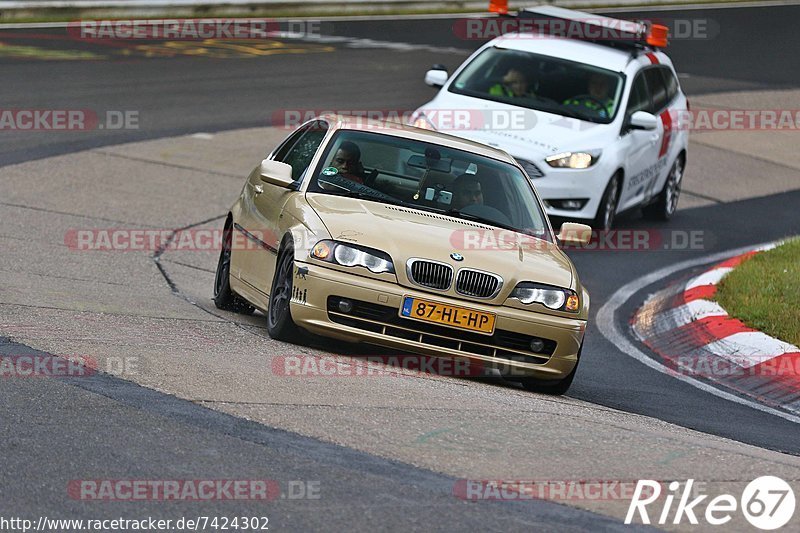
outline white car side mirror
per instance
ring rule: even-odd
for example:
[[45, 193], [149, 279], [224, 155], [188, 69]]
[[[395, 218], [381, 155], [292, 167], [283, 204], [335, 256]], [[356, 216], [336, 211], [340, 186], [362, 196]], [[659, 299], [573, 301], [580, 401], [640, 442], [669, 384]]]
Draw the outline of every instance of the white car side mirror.
[[448, 74], [446, 70], [436, 69], [432, 69], [426, 72], [425, 78], [425, 82], [428, 86], [440, 88], [445, 84], [448, 78]]
[[643, 111], [636, 111], [631, 117], [629, 122], [631, 129], [651, 130], [656, 129], [658, 122], [657, 117], [650, 113]]
[[285, 188], [289, 188], [294, 181], [292, 177], [292, 167], [288, 164], [274, 160], [264, 159], [260, 165], [260, 177], [262, 181], [274, 185]]

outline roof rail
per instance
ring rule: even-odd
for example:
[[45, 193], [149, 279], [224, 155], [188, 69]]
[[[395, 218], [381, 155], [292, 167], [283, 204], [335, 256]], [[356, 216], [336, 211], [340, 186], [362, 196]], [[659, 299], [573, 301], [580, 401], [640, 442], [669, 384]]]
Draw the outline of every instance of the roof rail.
[[[635, 57], [642, 51], [655, 51], [668, 45], [668, 27], [646, 21], [631, 21], [613, 18], [547, 5], [522, 8], [514, 15], [507, 15], [517, 19], [516, 29], [518, 33], [533, 33], [580, 40], [628, 51]], [[503, 15], [507, 13], [507, 0], [490, 0], [490, 11]]]

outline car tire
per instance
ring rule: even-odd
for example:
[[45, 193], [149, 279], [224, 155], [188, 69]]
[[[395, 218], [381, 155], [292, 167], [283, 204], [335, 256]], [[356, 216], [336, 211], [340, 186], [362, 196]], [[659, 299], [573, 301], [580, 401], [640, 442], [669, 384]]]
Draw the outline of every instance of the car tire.
[[593, 227], [598, 230], [610, 230], [613, 225], [619, 200], [622, 176], [619, 171], [613, 175], [608, 184], [601, 199], [597, 214], [592, 224]]
[[532, 392], [537, 392], [552, 395], [562, 395], [566, 393], [572, 385], [578, 366], [582, 349], [582, 344], [578, 352], [576, 365], [569, 374], [564, 378], [560, 380], [543, 380], [535, 378], [527, 378], [518, 380], [525, 390]]
[[269, 299], [269, 306], [267, 314], [267, 328], [269, 336], [273, 339], [288, 342], [296, 342], [299, 337], [299, 329], [294, 322], [291, 315], [290, 302], [292, 297], [294, 266], [294, 244], [290, 241], [284, 245], [279, 253]]
[[220, 309], [248, 315], [253, 313], [256, 309], [247, 302], [247, 301], [233, 292], [230, 286], [230, 265], [232, 253], [232, 219], [227, 220], [223, 232], [223, 237], [221, 249], [215, 276], [214, 291], [214, 295], [213, 299], [216, 307]]
[[648, 219], [666, 221], [670, 219], [676, 210], [681, 190], [684, 170], [685, 167], [683, 155], [679, 155], [676, 159], [671, 168], [663, 189], [659, 194], [654, 202], [648, 205], [643, 208], [643, 213]]

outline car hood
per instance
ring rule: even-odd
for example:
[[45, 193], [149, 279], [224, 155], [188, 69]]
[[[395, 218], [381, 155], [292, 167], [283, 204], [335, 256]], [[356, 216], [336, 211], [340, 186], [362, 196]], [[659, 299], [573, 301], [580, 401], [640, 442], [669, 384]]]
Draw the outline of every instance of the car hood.
[[[514, 232], [434, 213], [352, 198], [309, 192], [307, 199], [312, 208], [317, 212], [333, 239], [382, 250], [392, 257], [399, 282], [403, 285], [412, 286], [406, 275], [405, 266], [409, 258], [421, 258], [451, 264], [455, 270], [466, 267], [494, 273], [504, 277], [504, 286], [497, 298], [501, 303], [519, 281], [533, 281], [566, 288], [572, 287], [573, 281], [571, 262], [556, 244]], [[450, 256], [454, 253], [461, 254], [464, 260], [456, 261]]]
[[[448, 94], [447, 102], [436, 99], [417, 111], [424, 113], [439, 131], [503, 149], [512, 155], [523, 158], [544, 157], [565, 151], [601, 149], [608, 141], [609, 130], [613, 124], [599, 124], [554, 114], [466, 96]], [[461, 121], [455, 119], [456, 113], [461, 113]]]

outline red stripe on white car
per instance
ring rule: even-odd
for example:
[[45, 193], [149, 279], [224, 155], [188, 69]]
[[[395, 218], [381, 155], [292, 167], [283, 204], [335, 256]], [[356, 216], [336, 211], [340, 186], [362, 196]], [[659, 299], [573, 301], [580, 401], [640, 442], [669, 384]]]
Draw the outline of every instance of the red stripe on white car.
[[654, 53], [650, 52], [648, 53], [646, 53], [646, 57], [651, 61], [651, 64], [658, 64], [660, 63], [657, 57]]
[[669, 110], [665, 110], [660, 116], [662, 120], [664, 130], [663, 133], [662, 141], [658, 157], [661, 158], [667, 154], [672, 138], [672, 116]]

